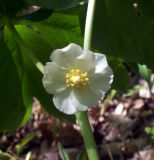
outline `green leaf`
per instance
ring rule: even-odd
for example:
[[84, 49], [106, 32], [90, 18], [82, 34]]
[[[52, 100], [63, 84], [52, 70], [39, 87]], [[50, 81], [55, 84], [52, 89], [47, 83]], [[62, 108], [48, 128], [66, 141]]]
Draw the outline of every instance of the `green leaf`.
[[[21, 61], [16, 64], [18, 64], [17, 66], [19, 71], [22, 76], [22, 80], [21, 78], [22, 84], [22, 93], [25, 106], [30, 107], [31, 107], [32, 103], [32, 98], [34, 97], [38, 98], [38, 99], [46, 110], [54, 116], [58, 117], [59, 118], [70, 120], [74, 120], [74, 116], [68, 116], [58, 111], [54, 106], [52, 100], [52, 96], [45, 92], [44, 87], [43, 89], [42, 79], [43, 75], [37, 69], [30, 60], [27, 55], [27, 54], [31, 54], [26, 52], [24, 48], [19, 47], [18, 45], [8, 31], [6, 30], [5, 32], [6, 36], [6, 40], [11, 51], [16, 53], [17, 56], [13, 56], [16, 61], [19, 61], [18, 55], [22, 55], [22, 59]], [[35, 32], [30, 28], [19, 25], [15, 28], [17, 28], [18, 32], [24, 40], [29, 47], [30, 48], [36, 53], [35, 56], [42, 62], [46, 63], [49, 59], [52, 50], [48, 43], [42, 39], [41, 35]]]
[[70, 159], [66, 151], [65, 151], [63, 147], [59, 142], [58, 147], [60, 156], [62, 160], [70, 160]]
[[151, 86], [151, 88], [153, 84], [151, 80], [152, 71], [145, 65], [138, 64], [138, 71], [140, 76], [148, 82], [149, 86]]
[[[75, 14], [71, 15], [71, 13], [67, 14], [67, 13], [55, 13], [48, 19], [44, 21], [35, 23], [29, 23], [32, 27], [27, 27], [19, 25], [16, 26], [18, 32], [25, 41], [29, 47], [36, 53], [35, 55], [41, 62], [45, 63], [49, 61], [50, 54], [53, 50], [58, 48], [65, 47], [68, 43], [73, 42], [80, 44], [82, 44], [82, 37], [80, 33], [80, 29], [79, 25], [78, 16]], [[7, 29], [5, 29], [5, 39], [11, 52], [12, 52], [13, 58], [16, 64], [18, 72], [21, 82], [22, 93], [24, 104], [26, 107], [26, 114], [22, 123], [23, 125], [27, 121], [31, 113], [32, 99], [35, 95], [38, 99], [46, 110], [53, 115], [59, 118], [70, 120], [74, 121], [75, 120], [74, 116], [67, 116], [58, 111], [54, 106], [52, 100], [52, 95], [49, 95], [44, 89], [42, 83], [42, 75], [31, 62], [26, 54], [30, 54], [25, 51], [25, 49], [20, 47], [16, 42], [13, 37]]]
[[21, 142], [16, 145], [15, 148], [18, 155], [19, 155], [27, 144], [38, 135], [34, 132], [31, 133], [28, 133], [21, 141]]
[[0, 158], [5, 159], [16, 160], [16, 157], [15, 157], [10, 154], [6, 152], [2, 152], [0, 149]]
[[138, 64], [139, 72], [140, 76], [149, 82], [151, 77], [152, 71], [149, 69], [148, 69], [146, 65], [144, 65]]
[[82, 0], [64, 0], [66, 1], [62, 0], [27, 0], [27, 2], [33, 5], [35, 5], [48, 9], [65, 9], [74, 7], [78, 5]]
[[[133, 7], [133, 1], [127, 0], [122, 1], [120, 0], [96, 0], [96, 10], [94, 19], [93, 40], [93, 46], [100, 51], [108, 55], [111, 55], [115, 57], [119, 57], [123, 59], [127, 62], [136, 62], [141, 64], [145, 64], [153, 70], [154, 70], [153, 56], [154, 50], [154, 46], [152, 42], [154, 41], [154, 36], [153, 32], [154, 24], [154, 6], [149, 0], [135, 1], [138, 5], [137, 8]], [[84, 26], [85, 18], [85, 10], [84, 13], [81, 17], [82, 21], [82, 26]]]
[[116, 89], [117, 90], [125, 92], [127, 88], [130, 81], [130, 78], [128, 72], [124, 66], [122, 61], [121, 60], [116, 58], [110, 57], [109, 59], [108, 57], [109, 63], [109, 64], [113, 70], [114, 74], [114, 80], [113, 78], [112, 88]]
[[143, 87], [144, 86], [139, 85], [135, 85], [134, 87], [129, 89], [126, 93], [125, 96], [132, 96], [140, 91]]
[[77, 160], [87, 160], [88, 158], [87, 159], [87, 154], [85, 149], [83, 149], [78, 153], [77, 158]]
[[147, 126], [146, 128], [145, 126], [145, 131], [148, 135], [149, 134], [150, 137], [153, 142], [154, 140], [154, 127], [152, 126]]
[[10, 52], [6, 44], [3, 39], [2, 37], [0, 40], [0, 52], [1, 50], [0, 59], [0, 66], [1, 70], [0, 79], [0, 91], [1, 89], [0, 96], [0, 132], [5, 130], [9, 131], [14, 129], [18, 127], [20, 124], [22, 120], [26, 110], [23, 103], [21, 87], [21, 83], [19, 75], [17, 70], [16, 65], [14, 62]]
[[64, 47], [70, 43], [76, 43], [80, 45], [82, 45], [83, 41], [83, 39], [80, 33], [79, 20], [77, 15], [72, 15], [69, 13], [68, 15], [66, 11], [66, 13], [54, 13], [51, 17], [44, 21], [36, 23], [33, 23], [33, 25], [38, 32], [42, 34], [41, 35], [49, 44], [51, 48], [55, 49]]
[[30, 21], [41, 21], [48, 18], [53, 12], [53, 10], [51, 9], [40, 9], [30, 14], [27, 14], [23, 16], [21, 16], [18, 18]]

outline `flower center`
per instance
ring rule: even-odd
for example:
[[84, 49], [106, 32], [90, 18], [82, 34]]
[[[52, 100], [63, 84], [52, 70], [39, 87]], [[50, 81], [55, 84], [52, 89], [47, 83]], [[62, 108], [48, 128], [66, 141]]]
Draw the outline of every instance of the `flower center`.
[[73, 69], [71, 70], [70, 71], [70, 72], [66, 74], [66, 85], [69, 87], [75, 87], [80, 88], [78, 87], [84, 86], [88, 84], [89, 80], [87, 72], [83, 73], [80, 73], [82, 72], [78, 69]]

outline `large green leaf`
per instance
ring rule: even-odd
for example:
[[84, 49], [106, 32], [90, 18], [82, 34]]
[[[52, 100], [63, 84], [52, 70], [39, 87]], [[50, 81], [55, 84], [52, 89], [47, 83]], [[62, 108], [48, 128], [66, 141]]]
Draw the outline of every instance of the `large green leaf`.
[[12, 54], [9, 50], [6, 44], [3, 39], [2, 37], [0, 40], [0, 66], [1, 70], [0, 77], [0, 91], [1, 89], [0, 96], [0, 131], [7, 130], [12, 130], [19, 126], [23, 118], [25, 112], [25, 108], [23, 102], [21, 88], [21, 83], [19, 75], [15, 64], [11, 55]]
[[[51, 60], [49, 58], [51, 53], [54, 49], [66, 47], [65, 46], [72, 42], [80, 44], [82, 44], [83, 39], [80, 33], [79, 20], [77, 15], [75, 14], [71, 15], [70, 11], [69, 10], [69, 15], [67, 12], [63, 13], [53, 13], [51, 17], [41, 22], [36, 22], [31, 24], [32, 28], [32, 29], [23, 27], [19, 26], [17, 27], [18, 31], [24, 40], [25, 40], [29, 47], [33, 49], [33, 50], [36, 54], [35, 55], [41, 62], [45, 63]], [[60, 118], [61, 117], [65, 118], [66, 119], [71, 119], [74, 117], [72, 116], [65, 116], [56, 110], [52, 102], [52, 96], [45, 92], [42, 85], [42, 74], [40, 78], [38, 74], [36, 77], [36, 73], [31, 75], [34, 77], [32, 81], [36, 84], [39, 83], [37, 87], [30, 87], [31, 89], [35, 90], [35, 94], [42, 103], [47, 110], [51, 112], [56, 116]], [[32, 71], [32, 66], [30, 66], [28, 70]], [[39, 86], [41, 86], [40, 90], [38, 92]], [[36, 81], [36, 78], [38, 82], [34, 82]], [[34, 93], [34, 91], [33, 92], [30, 93]]]
[[73, 14], [72, 16], [69, 12], [69, 14], [65, 13], [55, 13], [48, 19], [44, 21], [36, 23], [33, 23], [33, 26], [49, 44], [53, 49], [62, 48], [69, 44], [70, 43], [76, 43], [82, 45], [83, 41], [83, 37], [81, 36], [80, 31], [78, 15]]
[[[52, 17], [47, 20], [40, 22], [34, 23], [26, 22], [32, 26], [28, 27], [21, 25], [17, 25], [16, 28], [21, 36], [27, 44], [29, 48], [31, 48], [35, 54], [35, 55], [41, 62], [45, 63], [49, 61], [49, 58], [52, 51], [57, 48], [65, 47], [68, 43], [73, 42], [80, 44], [82, 44], [82, 38], [80, 34], [80, 30], [79, 25], [78, 18], [76, 14], [71, 15], [70, 11], [69, 14], [65, 13], [55, 13]], [[34, 64], [30, 61], [29, 57], [31, 53], [29, 53], [23, 48], [16, 43], [15, 39], [6, 27], [5, 30], [5, 41], [6, 41], [13, 58], [11, 62], [15, 64], [16, 68], [14, 69], [16, 74], [10, 75], [10, 79], [14, 79], [19, 78], [15, 81], [19, 85], [13, 85], [17, 88], [15, 89], [20, 88], [20, 95], [17, 95], [19, 99], [21, 98], [22, 107], [25, 109], [21, 111], [27, 111], [26, 115], [22, 114], [16, 109], [16, 113], [19, 115], [14, 114], [14, 122], [17, 121], [19, 125], [20, 123], [24, 124], [29, 117], [31, 112], [32, 103], [32, 99], [34, 96], [38, 98], [43, 106], [48, 112], [57, 117], [65, 119], [74, 120], [74, 116], [67, 116], [56, 110], [53, 104], [52, 100], [52, 96], [45, 92], [42, 83], [42, 75], [36, 68]], [[0, 129], [8, 129], [7, 125], [3, 124], [7, 127]], [[10, 100], [6, 102], [9, 106]], [[18, 126], [15, 126], [10, 123], [13, 128]], [[9, 68], [9, 72], [10, 70], [12, 74], [14, 73]], [[6, 96], [4, 94], [3, 98], [4, 100]], [[3, 116], [6, 117], [6, 115], [4, 112]], [[11, 114], [13, 117], [13, 113], [11, 110]], [[16, 99], [16, 103], [19, 104], [18, 102]], [[9, 93], [13, 93], [10, 90]], [[23, 107], [25, 104], [26, 108]], [[24, 121], [21, 119], [24, 118]], [[4, 62], [4, 60], [1, 61]], [[13, 67], [10, 68], [13, 69]], [[8, 117], [11, 118], [11, 116]]]
[[[138, 5], [137, 8], [133, 7], [133, 1], [127, 0], [122, 1], [120, 0], [96, 0], [96, 11], [94, 19], [93, 42], [94, 47], [102, 52], [112, 56], [117, 57], [123, 58], [127, 62], [138, 62], [142, 64], [146, 64], [154, 70], [153, 56], [154, 50], [154, 46], [152, 42], [154, 41], [154, 35], [153, 31], [154, 23], [154, 6], [151, 2], [147, 0], [137, 1]], [[85, 18], [85, 12], [83, 16]]]
[[[6, 33], [6, 39], [11, 50], [11, 51], [15, 52], [16, 51], [18, 55], [22, 55], [22, 61], [23, 61], [22, 65], [18, 65], [19, 71], [22, 67], [23, 72], [24, 71], [23, 75], [22, 84], [22, 92], [24, 103], [26, 106], [31, 107], [32, 103], [32, 98], [36, 96], [46, 110], [54, 116], [64, 119], [73, 120], [73, 116], [67, 116], [58, 111], [54, 106], [52, 100], [52, 96], [45, 92], [45, 91], [42, 84], [42, 79], [43, 75], [39, 72], [34, 64], [30, 61], [29, 56], [31, 56], [25, 49], [18, 46], [19, 45], [14, 43], [16, 43], [13, 38], [7, 30]], [[30, 48], [36, 53], [35, 56], [42, 62], [47, 62], [50, 56], [52, 49], [48, 44], [48, 43], [43, 40], [39, 34], [35, 32], [30, 28], [18, 25], [16, 28], [21, 36], [29, 47]], [[16, 57], [14, 57], [15, 59], [16, 61]]]
[[65, 9], [74, 7], [78, 5], [82, 0], [27, 0], [27, 2], [33, 5], [36, 5], [44, 8], [51, 9]]

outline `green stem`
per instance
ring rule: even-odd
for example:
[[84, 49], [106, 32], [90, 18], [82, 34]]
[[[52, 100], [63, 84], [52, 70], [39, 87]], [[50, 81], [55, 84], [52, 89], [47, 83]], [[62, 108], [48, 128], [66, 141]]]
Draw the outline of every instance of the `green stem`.
[[33, 52], [21, 37], [18, 33], [16, 29], [13, 24], [9, 22], [9, 19], [7, 22], [7, 26], [10, 31], [12, 34], [14, 38], [19, 45], [19, 46], [23, 48], [27, 51], [28, 55], [28, 57], [32, 63], [36, 66], [38, 70], [42, 73], [45, 71], [43, 71], [44, 69], [44, 65], [36, 58], [34, 53]]
[[[80, 112], [76, 114], [76, 118], [78, 123], [80, 126], [81, 131], [85, 144], [89, 160], [99, 160], [98, 152], [96, 146], [93, 135], [90, 124], [88, 118], [87, 112]], [[84, 41], [84, 50], [89, 50], [91, 45], [91, 41], [93, 25], [94, 13], [96, 0], [89, 0], [88, 5], [86, 20], [85, 28]]]
[[94, 15], [96, 0], [89, 0], [88, 5], [87, 13], [86, 18], [85, 30], [84, 37], [84, 50], [89, 50], [91, 45], [91, 39], [92, 35], [93, 23]]
[[85, 144], [89, 160], [99, 160], [99, 158], [96, 146], [93, 135], [90, 124], [88, 118], [87, 112], [78, 112], [80, 113], [76, 113], [76, 115], [77, 121], [80, 126], [81, 131]]
[[9, 158], [11, 160], [18, 160], [16, 158], [5, 152], [1, 152], [3, 153], [0, 153], [0, 158], [4, 157], [2, 158], [6, 157], [4, 158]]

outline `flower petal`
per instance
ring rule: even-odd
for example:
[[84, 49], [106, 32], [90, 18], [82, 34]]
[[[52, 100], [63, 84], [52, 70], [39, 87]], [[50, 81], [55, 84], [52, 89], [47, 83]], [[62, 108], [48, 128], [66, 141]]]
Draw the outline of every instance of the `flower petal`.
[[[113, 74], [111, 69], [108, 65], [105, 55], [91, 52], [92, 51], [86, 50], [88, 51], [83, 51], [81, 47], [73, 43], [62, 49], [58, 49], [53, 52], [51, 56], [51, 60], [54, 62], [47, 63], [45, 67], [45, 71], [43, 79], [43, 84], [48, 93], [54, 94], [53, 99], [54, 104], [58, 110], [59, 110], [67, 114], [73, 114], [77, 112], [82, 111], [88, 110], [88, 108], [93, 106], [100, 100], [104, 97], [105, 93], [110, 87], [111, 83], [113, 79]], [[70, 72], [71, 69], [78, 69], [83, 73], [87, 72], [87, 78], [89, 78], [89, 82], [87, 85], [83, 86], [82, 85], [78, 88], [74, 87], [67, 87], [66, 84], [66, 74]]]
[[86, 51], [84, 51], [82, 55], [78, 57], [77, 56], [76, 63], [76, 67], [75, 65], [76, 68], [81, 70], [83, 72], [88, 72], [95, 67], [94, 60], [95, 62], [95, 57], [94, 53], [88, 50]]
[[90, 87], [94, 89], [99, 90], [102, 92], [107, 92], [109, 89], [113, 80], [113, 73], [110, 67], [109, 66], [107, 67], [103, 70], [101, 72], [103, 73], [93, 73], [93, 75], [90, 75], [89, 82], [90, 80]]
[[88, 86], [84, 86], [86, 87], [77, 88], [79, 89], [74, 89], [73, 91], [76, 97], [80, 103], [81, 104], [88, 107], [88, 108], [94, 106], [96, 104], [97, 104], [98, 101], [101, 100], [102, 97], [104, 97], [104, 94], [98, 90], [92, 89]]
[[102, 54], [96, 53], [95, 54], [95, 73], [102, 73], [107, 72], [105, 70], [108, 66], [107, 59], [106, 61], [106, 56]]
[[65, 80], [66, 82], [65, 76], [68, 71], [69, 70], [64, 69], [59, 66], [54, 62], [49, 62], [45, 65], [44, 72], [43, 81], [43, 85], [47, 92], [51, 94], [53, 94], [60, 91], [65, 89], [66, 88], [66, 84]]
[[58, 49], [54, 51], [53, 52], [51, 55], [51, 57], [50, 57], [52, 61], [56, 62], [57, 64], [63, 67], [71, 69], [75, 67], [75, 64], [76, 58], [82, 54], [82, 48], [78, 45], [72, 43], [66, 47], [62, 49]]
[[56, 108], [62, 112], [66, 114], [73, 114], [80, 111], [84, 111], [88, 109], [88, 107], [83, 105], [79, 103], [74, 94], [72, 90], [68, 88], [66, 89], [65, 90], [54, 95], [53, 100], [53, 102]]

